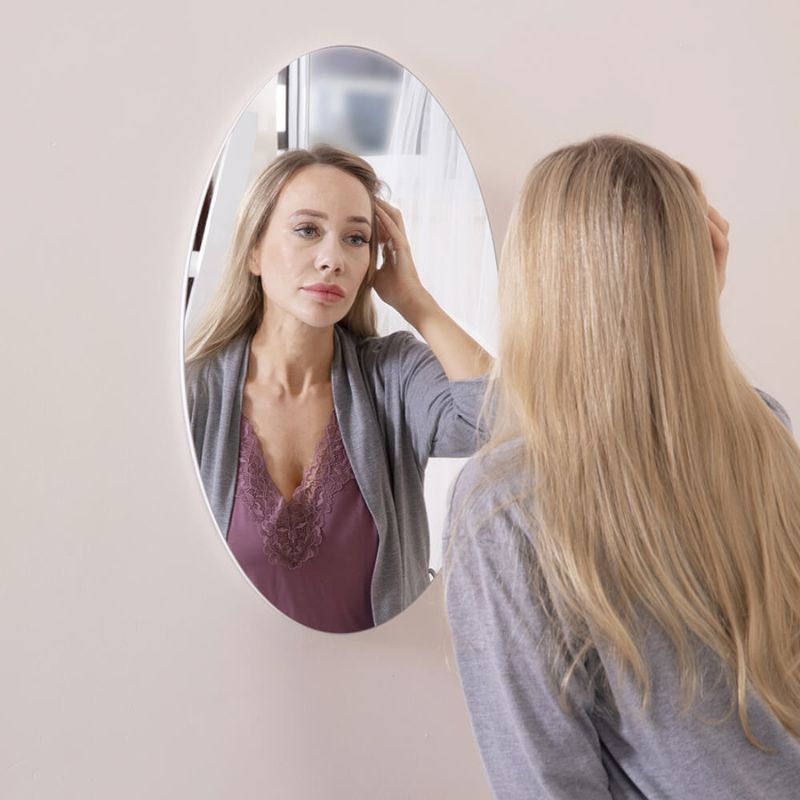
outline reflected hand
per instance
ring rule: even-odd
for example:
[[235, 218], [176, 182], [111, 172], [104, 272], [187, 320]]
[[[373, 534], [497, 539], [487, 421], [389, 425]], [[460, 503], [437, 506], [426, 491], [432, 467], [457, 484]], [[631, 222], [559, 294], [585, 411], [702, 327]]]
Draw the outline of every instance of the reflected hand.
[[728, 232], [730, 227], [728, 221], [723, 218], [716, 209], [709, 205], [706, 215], [707, 226], [710, 234], [717, 275], [719, 290], [721, 292], [725, 284], [727, 260], [729, 251]]
[[407, 319], [413, 313], [414, 305], [427, 299], [427, 293], [422, 285], [415, 266], [406, 234], [401, 212], [382, 199], [376, 199], [376, 213], [379, 241], [383, 246], [383, 259], [373, 281], [373, 286], [381, 299], [394, 308]]

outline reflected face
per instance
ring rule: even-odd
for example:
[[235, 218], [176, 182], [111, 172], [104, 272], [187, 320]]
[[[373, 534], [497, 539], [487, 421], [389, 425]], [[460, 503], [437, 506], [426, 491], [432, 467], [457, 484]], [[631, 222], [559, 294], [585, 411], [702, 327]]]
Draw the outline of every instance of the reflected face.
[[263, 237], [251, 257], [250, 271], [260, 276], [265, 299], [265, 311], [272, 314], [279, 310], [312, 327], [327, 327], [343, 319], [353, 304], [359, 288], [367, 273], [370, 261], [370, 241], [373, 236], [371, 199], [366, 189], [357, 178], [335, 167], [324, 165], [311, 165], [297, 172], [282, 190]]

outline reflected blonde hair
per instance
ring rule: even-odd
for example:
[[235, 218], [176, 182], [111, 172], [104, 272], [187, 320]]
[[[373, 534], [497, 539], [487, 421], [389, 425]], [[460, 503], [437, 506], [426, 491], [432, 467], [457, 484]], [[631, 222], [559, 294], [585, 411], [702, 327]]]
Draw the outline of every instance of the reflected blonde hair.
[[737, 368], [721, 331], [716, 274], [703, 194], [690, 171], [661, 152], [626, 138], [605, 136], [554, 152], [536, 165], [527, 178], [505, 240], [500, 267], [501, 342], [488, 397], [498, 410], [488, 450], [513, 437], [522, 437], [519, 459], [509, 467], [536, 476], [526, 501], [538, 566], [532, 583], [561, 624], [559, 680], [562, 702], [574, 672], [601, 644], [620, 670], [632, 675], [647, 705], [651, 681], [640, 644], [648, 619], [657, 623], [674, 645], [686, 710], [696, 697], [701, 681], [697, 650], [704, 644], [720, 657], [731, 680], [732, 705], [750, 742], [760, 747], [749, 728], [746, 701], [749, 683], [790, 734], [800, 736], [800, 451], [793, 438]]
[[314, 165], [325, 165], [337, 168], [359, 180], [369, 194], [372, 212], [372, 231], [369, 248], [369, 267], [351, 308], [340, 324], [359, 336], [377, 336], [376, 315], [370, 292], [376, 269], [378, 246], [377, 227], [375, 219], [375, 199], [383, 186], [369, 163], [354, 154], [320, 143], [309, 150], [301, 149], [288, 151], [275, 159], [262, 171], [249, 188], [241, 204], [223, 277], [210, 303], [209, 308], [186, 347], [186, 364], [204, 360], [219, 352], [241, 333], [253, 334], [261, 323], [264, 311], [264, 300], [260, 277], [249, 272], [248, 261], [263, 237], [282, 190], [301, 169]]

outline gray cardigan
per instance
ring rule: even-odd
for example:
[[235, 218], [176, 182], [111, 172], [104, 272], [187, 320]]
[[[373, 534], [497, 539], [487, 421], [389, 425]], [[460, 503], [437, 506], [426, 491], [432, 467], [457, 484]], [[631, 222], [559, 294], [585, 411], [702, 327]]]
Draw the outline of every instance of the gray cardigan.
[[[641, 642], [652, 680], [650, 704], [641, 712], [639, 692], [627, 676], [617, 685], [615, 663], [601, 652], [598, 664], [614, 685], [612, 712], [581, 667], [569, 688], [574, 714], [564, 712], [549, 676], [549, 655], [544, 644], [550, 620], [531, 594], [531, 575], [536, 566], [535, 533], [520, 510], [518, 498], [526, 495], [531, 477], [509, 468], [519, 442], [514, 440], [468, 462], [453, 485], [449, 525], [453, 539], [445, 561], [446, 598], [458, 669], [483, 762], [497, 800], [636, 800], [662, 798], [681, 800], [786, 800], [800, 796], [800, 740], [793, 738], [755, 695], [748, 699], [749, 720], [755, 737], [774, 751], [766, 753], [751, 746], [742, 732], [737, 713], [730, 714], [730, 693], [717, 657], [707, 649], [700, 650], [703, 683], [694, 710], [681, 714], [679, 671], [671, 644], [654, 625]], [[761, 397], [789, 428], [788, 418], [777, 401], [761, 393]], [[502, 475], [502, 479], [486, 480], [487, 475]]]
[[[345, 448], [362, 495], [375, 523], [379, 540], [371, 590], [374, 624], [383, 623], [410, 605], [428, 587], [429, 535], [423, 488], [425, 466], [430, 456], [464, 457], [479, 449], [477, 421], [486, 383], [484, 378], [450, 382], [429, 347], [407, 331], [383, 337], [359, 338], [337, 324], [334, 329], [334, 355], [331, 371], [333, 401]], [[186, 384], [191, 433], [202, 481], [218, 527], [226, 538], [233, 506], [238, 464], [240, 420], [243, 390], [247, 372], [250, 337], [243, 334], [217, 355], [187, 369]]]

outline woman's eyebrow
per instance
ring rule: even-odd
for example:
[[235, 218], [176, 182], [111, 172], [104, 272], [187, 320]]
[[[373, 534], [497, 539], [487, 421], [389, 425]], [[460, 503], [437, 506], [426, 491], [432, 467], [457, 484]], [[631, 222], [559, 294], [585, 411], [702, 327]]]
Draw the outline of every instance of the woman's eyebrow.
[[324, 219], [328, 219], [328, 215], [322, 212], [311, 209], [300, 209], [292, 213], [291, 217], [300, 216], [309, 216], [316, 217]]
[[[291, 217], [302, 216], [309, 216], [327, 220], [328, 216], [326, 213], [311, 209], [300, 209], [292, 213]], [[371, 223], [366, 217], [360, 216], [349, 216], [346, 221], [351, 222], [364, 223], [371, 227]]]

